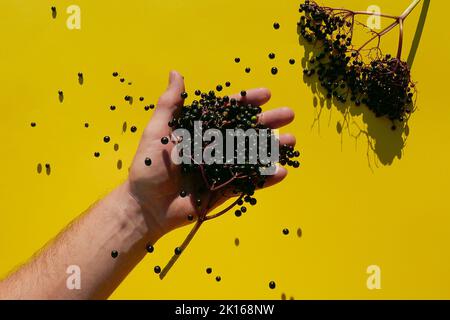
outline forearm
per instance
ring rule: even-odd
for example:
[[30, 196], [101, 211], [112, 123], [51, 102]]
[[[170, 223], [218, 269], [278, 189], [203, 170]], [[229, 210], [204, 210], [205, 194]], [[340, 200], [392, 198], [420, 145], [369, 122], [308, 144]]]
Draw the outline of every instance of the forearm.
[[[107, 298], [139, 261], [144, 257], [146, 244], [156, 242], [161, 235], [157, 227], [152, 221], [148, 221], [149, 217], [143, 214], [136, 201], [129, 195], [126, 183], [116, 189], [92, 208], [84, 215], [75, 221], [48, 246], [31, 261], [0, 283], [0, 298], [5, 299], [88, 299]], [[70, 290], [65, 282], [70, 275], [66, 273], [67, 268], [72, 265], [79, 266], [81, 273], [81, 289]], [[110, 256], [113, 249], [119, 253], [117, 259]]]

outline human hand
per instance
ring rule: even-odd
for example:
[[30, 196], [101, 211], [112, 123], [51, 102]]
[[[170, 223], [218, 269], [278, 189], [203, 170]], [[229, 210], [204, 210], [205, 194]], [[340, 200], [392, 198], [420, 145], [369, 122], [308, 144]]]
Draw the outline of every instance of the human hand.
[[[148, 223], [153, 225], [152, 230], [159, 237], [176, 228], [188, 224], [193, 217], [197, 217], [202, 204], [198, 205], [194, 192], [190, 192], [199, 186], [198, 181], [187, 178], [182, 175], [180, 166], [173, 163], [171, 159], [171, 152], [175, 145], [170, 139], [172, 130], [168, 125], [174, 114], [183, 104], [182, 94], [185, 90], [184, 79], [179, 73], [172, 71], [169, 78], [169, 86], [160, 98], [154, 113], [143, 133], [141, 140], [129, 172], [129, 177], [126, 185], [129, 193], [137, 202]], [[278, 108], [258, 115], [258, 122], [262, 123], [273, 130], [282, 127], [293, 121], [295, 112], [288, 108]], [[248, 103], [259, 107], [270, 100], [270, 90], [261, 88], [247, 91], [247, 95], [243, 98], [239, 95], [231, 96], [239, 100], [244, 100]], [[264, 187], [268, 187], [280, 182], [287, 176], [287, 170], [278, 165], [276, 173], [268, 178]], [[295, 137], [290, 134], [283, 134], [279, 136], [280, 144], [295, 145]], [[214, 206], [222, 204], [227, 198], [220, 197]], [[166, 145], [162, 143], [163, 136], [170, 140]], [[180, 193], [185, 190], [186, 195]]]

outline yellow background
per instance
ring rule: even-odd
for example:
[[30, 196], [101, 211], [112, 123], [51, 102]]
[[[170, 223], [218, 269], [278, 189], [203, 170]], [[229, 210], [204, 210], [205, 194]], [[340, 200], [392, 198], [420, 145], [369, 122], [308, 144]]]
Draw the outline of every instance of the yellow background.
[[[226, 93], [264, 85], [272, 90], [273, 98], [266, 108], [288, 105], [296, 110], [296, 121], [283, 131], [297, 134], [302, 167], [291, 171], [286, 183], [258, 194], [258, 205], [238, 220], [232, 213], [205, 226], [163, 282], [153, 272], [153, 267], [167, 262], [174, 248], [189, 230], [181, 229], [166, 236], [114, 293], [113, 299], [202, 298], [257, 298], [280, 299], [283, 292], [288, 299], [344, 298], [450, 298], [450, 206], [448, 200], [450, 174], [448, 78], [450, 71], [447, 15], [450, 5], [448, 1], [435, 1], [431, 7], [412, 73], [418, 84], [418, 110], [409, 122], [410, 131], [406, 146], [401, 151], [394, 146], [399, 137], [389, 131], [389, 122], [359, 115], [351, 117], [364, 130], [367, 123], [372, 123], [379, 137], [379, 156], [369, 149], [364, 134], [356, 142], [345, 130], [340, 135], [337, 130], [344, 117], [335, 107], [322, 109], [319, 126], [312, 127], [318, 108], [314, 106], [314, 95], [303, 81], [301, 62], [305, 49], [299, 45], [296, 29], [299, 1], [211, 0], [48, 1], [2, 0], [0, 7], [0, 137], [0, 205], [0, 275], [6, 275], [8, 271], [24, 262], [73, 219], [124, 179], [138, 141], [138, 134], [121, 133], [123, 120], [142, 129], [152, 113], [143, 111], [144, 104], [154, 103], [165, 87], [169, 69], [177, 69], [184, 75], [190, 93], [197, 88], [208, 90], [228, 80], [233, 83]], [[324, 4], [361, 9], [377, 3], [385, 13], [400, 14], [410, 0], [344, 1], [324, 0]], [[68, 30], [66, 7], [75, 3], [81, 7], [81, 30]], [[368, 290], [366, 268], [370, 265], [381, 266], [381, 290]], [[407, 21], [405, 52], [407, 56], [420, 12], [420, 5]], [[129, 106], [122, 100], [125, 94], [146, 96], [146, 101]], [[133, 82], [132, 86], [120, 84], [111, 74], [116, 70]], [[37, 163], [51, 163], [51, 176], [36, 171]], [[395, 32], [384, 44], [394, 49], [398, 36]], [[77, 80], [77, 72], [83, 72], [85, 81], [81, 87]], [[58, 10], [57, 19], [52, 19], [50, 8], [54, 4]], [[64, 104], [58, 101], [58, 90], [64, 90]], [[110, 135], [113, 143], [103, 144], [103, 135]], [[276, 77], [269, 73], [272, 66], [280, 68]], [[272, 279], [278, 284], [274, 291], [267, 287]], [[277, 20], [282, 28], [276, 32], [271, 26]], [[273, 62], [266, 57], [272, 51], [278, 55]], [[288, 64], [289, 57], [298, 60], [294, 67]], [[100, 159], [93, 158], [94, 150], [103, 153]], [[116, 169], [118, 159], [124, 161], [122, 170]], [[292, 232], [284, 237], [281, 230], [286, 227]], [[205, 273], [207, 265], [213, 268], [212, 276]], [[299, 227], [304, 232], [300, 239], [295, 233]], [[118, 108], [114, 113], [108, 110], [112, 103]], [[120, 145], [119, 151], [112, 150], [114, 142]], [[253, 68], [250, 74], [243, 72], [246, 66]], [[233, 63], [236, 56], [241, 58], [241, 64]], [[213, 279], [221, 274], [220, 284]], [[235, 238], [241, 239], [237, 248]]]

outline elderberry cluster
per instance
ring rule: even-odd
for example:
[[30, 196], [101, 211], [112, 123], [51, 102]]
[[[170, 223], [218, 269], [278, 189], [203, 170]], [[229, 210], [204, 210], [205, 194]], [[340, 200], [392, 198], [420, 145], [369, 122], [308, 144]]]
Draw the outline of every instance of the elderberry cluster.
[[[355, 21], [351, 11], [345, 11], [320, 6], [312, 1], [306, 0], [300, 7], [299, 11], [302, 15], [298, 24], [299, 34], [309, 43], [319, 50], [308, 62], [308, 66], [304, 70], [305, 77], [310, 77], [317, 74], [321, 87], [325, 90], [328, 100], [333, 98], [342, 103], [352, 102], [357, 106], [364, 104], [379, 117], [386, 117], [393, 121], [405, 121], [414, 108], [414, 96], [415, 86], [410, 77], [410, 69], [406, 63], [389, 55], [382, 55], [379, 46], [370, 50], [366, 60], [359, 50], [354, 49], [352, 43]], [[375, 51], [375, 57], [371, 56]]]
[[[204, 132], [210, 129], [218, 129], [224, 138], [227, 136], [226, 129], [240, 129], [244, 132], [253, 128], [257, 134], [264, 129], [267, 135], [266, 155], [270, 156], [272, 151], [270, 140], [273, 132], [264, 125], [258, 122], [258, 116], [262, 111], [261, 107], [252, 105], [245, 102], [246, 91], [241, 92], [242, 100], [226, 97], [218, 97], [214, 91], [204, 92], [198, 90], [194, 93], [198, 98], [189, 105], [183, 106], [179, 113], [168, 124], [173, 129], [185, 129], [194, 137], [194, 121], [201, 121]], [[224, 160], [219, 163], [206, 164], [193, 161], [189, 164], [181, 164], [183, 174], [196, 173], [201, 173], [209, 190], [217, 189], [221, 186], [230, 188], [233, 193], [243, 195], [243, 200], [251, 204], [256, 204], [256, 199], [252, 198], [256, 188], [263, 188], [267, 176], [261, 174], [261, 169], [275, 165], [271, 162], [261, 161], [259, 151], [256, 159], [248, 152], [250, 147], [250, 139], [240, 139], [234, 137], [233, 149], [234, 161], [231, 163]], [[300, 163], [294, 159], [300, 155], [292, 146], [284, 145], [279, 148], [280, 164], [298, 168]], [[190, 158], [194, 159], [194, 153], [198, 148], [196, 139], [192, 139]], [[201, 147], [202, 153], [212, 142], [208, 142], [201, 140]], [[227, 153], [227, 144], [223, 144], [223, 158]], [[187, 93], [182, 93], [182, 98], [187, 99]], [[239, 162], [237, 158], [244, 159], [243, 163]]]

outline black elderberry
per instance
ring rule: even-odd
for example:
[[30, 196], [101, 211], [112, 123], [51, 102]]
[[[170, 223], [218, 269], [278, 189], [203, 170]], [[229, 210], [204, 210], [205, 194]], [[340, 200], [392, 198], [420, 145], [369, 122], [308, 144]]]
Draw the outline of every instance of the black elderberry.
[[99, 152], [95, 152], [94, 155], [96, 158], [100, 157], [100, 153]]
[[296, 63], [295, 59], [290, 59], [289, 62], [292, 66], [293, 65]]
[[182, 253], [182, 249], [180, 247], [176, 247], [178, 248], [175, 248], [174, 252], [176, 255], [180, 255]]
[[188, 95], [188, 93], [184, 92], [182, 93], [181, 94], [181, 98], [183, 99], [187, 99]]
[[147, 157], [144, 162], [146, 166], [151, 166], [152, 164], [152, 160], [151, 159]]
[[270, 281], [269, 284], [269, 288], [271, 289], [275, 289], [276, 285], [277, 284], [273, 281]]
[[155, 266], [154, 268], [154, 272], [157, 274], [158, 274], [162, 271], [161, 270], [160, 266]]
[[211, 274], [212, 272], [212, 268], [208, 267], [207, 269], [206, 267], [206, 272], [207, 274]]
[[221, 281], [221, 277], [220, 276], [216, 276], [216, 281], [219, 282]]
[[110, 137], [109, 136], [105, 136], [103, 139], [103, 140], [105, 143], [109, 143], [110, 141]]
[[276, 21], [273, 25], [273, 27], [276, 31], [277, 30], [280, 28], [280, 24], [277, 22]]
[[245, 70], [246, 73], [250, 73], [251, 72], [251, 68], [247, 67]]
[[134, 133], [137, 131], [137, 127], [135, 126], [131, 126], [130, 130], [133, 134]]
[[238, 217], [240, 217], [242, 215], [242, 211], [240, 210], [236, 210], [235, 212], [235, 216]]
[[31, 122], [31, 127], [36, 127], [36, 123], [35, 122]]
[[117, 77], [118, 76], [118, 72], [113, 72], [112, 76], [113, 74], [113, 77]]
[[234, 61], [237, 63], [239, 63], [241, 61], [240, 58], [236, 57]]
[[149, 244], [147, 244], [146, 249], [147, 252], [149, 253], [153, 253], [154, 249], [153, 245]]
[[274, 59], [275, 57], [275, 53], [270, 53], [269, 56], [270, 59]]
[[244, 97], [248, 94], [247, 93], [245, 90], [242, 90], [240, 93], [241, 96]]
[[161, 139], [161, 143], [165, 145], [167, 145], [169, 142], [169, 138], [167, 137], [162, 137]]
[[278, 73], [278, 69], [275, 67], [274, 66], [271, 70], [272, 75], [276, 75]]
[[223, 89], [222, 85], [217, 85], [216, 88], [217, 91], [219, 92], [223, 90]]
[[193, 215], [190, 215], [190, 213], [187, 217], [188, 221], [193, 221], [194, 219]]
[[112, 258], [117, 258], [119, 254], [118, 251], [114, 250], [110, 252], [112, 253], [111, 254]]
[[283, 234], [286, 235], [290, 234], [289, 233], [289, 229], [285, 228], [283, 230]]
[[226, 87], [230, 87], [231, 85], [231, 84], [228, 80], [225, 84]]
[[112, 111], [116, 110], [116, 106], [112, 105], [110, 107], [111, 112]]
[[180, 193], [180, 195], [182, 198], [186, 197], [187, 193], [186, 191], [182, 190]]

